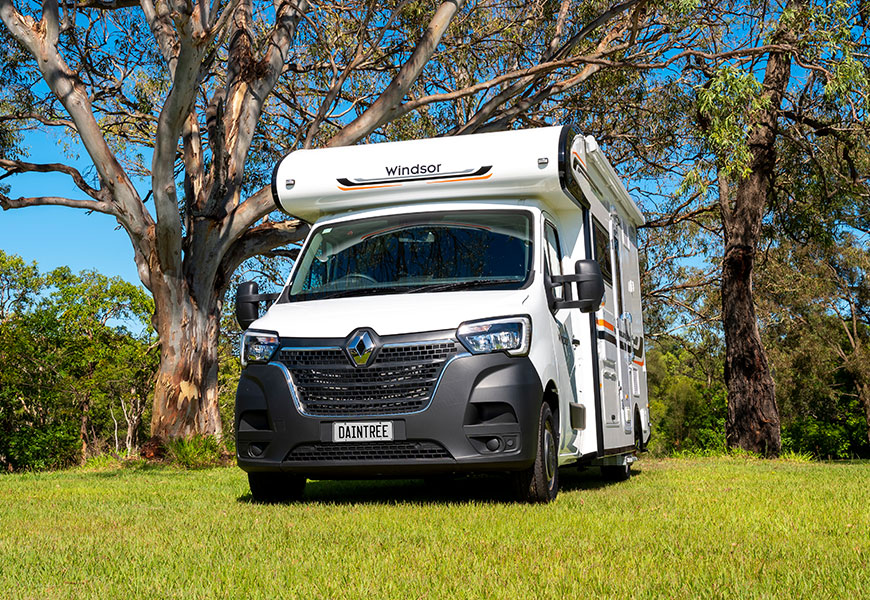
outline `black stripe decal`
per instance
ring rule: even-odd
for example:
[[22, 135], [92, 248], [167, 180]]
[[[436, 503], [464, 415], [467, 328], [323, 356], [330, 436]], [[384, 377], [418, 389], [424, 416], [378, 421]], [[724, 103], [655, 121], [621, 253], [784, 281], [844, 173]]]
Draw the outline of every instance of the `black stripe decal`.
[[411, 182], [439, 180], [443, 180], [448, 181], [452, 179], [456, 179], [481, 176], [486, 174], [492, 169], [492, 165], [480, 167], [477, 171], [470, 172], [447, 174], [441, 174], [410, 177], [398, 177], [358, 181], [352, 181], [346, 178], [338, 178], [337, 181], [342, 185], [348, 187], [355, 187]]
[[[631, 352], [636, 359], [641, 359], [643, 356], [643, 341], [641, 338], [641, 341], [637, 348], [631, 348], [627, 342], [628, 341], [620, 340], [620, 349], [627, 352]], [[597, 335], [598, 339], [600, 339], [616, 345], [616, 336], [608, 331], [599, 329]]]

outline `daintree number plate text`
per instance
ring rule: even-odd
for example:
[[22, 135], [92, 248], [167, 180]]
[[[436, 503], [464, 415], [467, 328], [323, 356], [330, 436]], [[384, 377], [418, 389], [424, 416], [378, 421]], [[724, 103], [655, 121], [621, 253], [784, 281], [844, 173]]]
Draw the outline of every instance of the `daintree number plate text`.
[[393, 430], [393, 422], [385, 421], [387, 422], [339, 422], [333, 423], [333, 442], [358, 442], [381, 441], [393, 441], [394, 437]]

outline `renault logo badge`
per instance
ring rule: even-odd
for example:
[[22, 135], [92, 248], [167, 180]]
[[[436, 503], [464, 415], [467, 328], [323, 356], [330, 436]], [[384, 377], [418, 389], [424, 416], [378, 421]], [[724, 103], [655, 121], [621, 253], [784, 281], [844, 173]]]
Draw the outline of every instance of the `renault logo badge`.
[[375, 342], [370, 332], [366, 330], [359, 330], [352, 335], [347, 344], [346, 349], [350, 357], [356, 366], [361, 367], [365, 366], [369, 363], [376, 346]]

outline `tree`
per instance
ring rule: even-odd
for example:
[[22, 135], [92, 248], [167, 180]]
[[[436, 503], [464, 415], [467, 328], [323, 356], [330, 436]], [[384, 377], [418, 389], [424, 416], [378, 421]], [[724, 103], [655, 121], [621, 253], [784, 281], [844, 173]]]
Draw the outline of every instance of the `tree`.
[[[676, 137], [654, 131], [632, 144], [651, 167], [648, 172], [676, 178], [677, 193], [666, 199], [665, 209], [651, 219], [647, 232], [669, 228], [672, 234], [656, 232], [667, 243], [658, 248], [680, 247], [673, 237], [691, 233], [696, 248], [710, 249], [708, 271], [698, 268], [699, 260], [676, 251], [651, 265], [665, 274], [694, 270], [695, 281], [671, 280], [658, 274], [653, 290], [672, 301], [679, 314], [695, 313], [703, 325], [712, 298], [720, 297], [720, 321], [726, 344], [725, 378], [728, 385], [728, 445], [774, 456], [780, 448], [779, 417], [774, 388], [756, 318], [752, 274], [761, 244], [776, 243], [775, 227], [790, 221], [807, 233], [818, 229], [811, 220], [789, 217], [810, 201], [831, 206], [832, 189], [849, 189], [852, 207], [867, 195], [866, 167], [852, 158], [866, 138], [869, 83], [861, 61], [868, 49], [866, 7], [842, 2], [809, 5], [804, 2], [727, 3], [697, 8], [696, 26], [704, 32], [677, 72], [661, 72], [668, 92], [659, 110], [648, 100], [641, 105], [659, 118], [654, 122], [682, 133], [681, 152], [661, 153], [659, 140]], [[685, 325], [689, 319], [683, 316], [676, 325]], [[821, 182], [825, 185], [807, 185], [807, 181]], [[652, 257], [664, 255], [656, 248]], [[654, 149], [643, 153], [644, 144]]]
[[0, 323], [0, 463], [12, 469], [57, 467], [102, 452], [116, 402], [122, 402], [120, 411], [128, 415], [127, 450], [135, 448], [138, 424], [134, 410], [152, 388], [156, 369], [156, 355], [149, 322], [153, 307], [150, 299], [142, 289], [118, 278], [108, 278], [94, 272], [71, 273], [65, 266], [43, 275], [35, 264], [27, 265], [18, 257], [0, 252], [0, 297], [17, 299]]
[[[432, 3], [403, 1], [388, 7], [360, 1], [312, 5], [306, 0], [203, 2], [132, 0], [89, 1], [59, 5], [57, 0], [44, 0], [40, 16], [31, 4], [22, 12], [9, 0], [0, 0], [0, 19], [17, 44], [5, 50], [18, 67], [11, 93], [15, 102], [3, 104], [1, 120], [67, 132], [82, 144], [96, 172], [92, 180], [66, 163], [39, 164], [8, 157], [0, 159], [6, 174], [52, 171], [67, 174], [85, 198], [63, 197], [16, 198], [0, 195], [4, 210], [39, 205], [59, 205], [111, 214], [126, 231], [133, 246], [139, 274], [155, 301], [154, 325], [160, 340], [160, 363], [150, 430], [159, 438], [221, 433], [217, 394], [219, 322], [224, 293], [236, 268], [246, 259], [299, 241], [308, 230], [300, 221], [268, 218], [274, 207], [264, 174], [280, 153], [294, 148], [344, 144], [415, 134], [460, 133], [506, 128], [517, 122], [535, 123], [558, 110], [558, 101], [607, 66], [601, 61], [657, 52], [663, 39], [654, 8], [639, 0], [581, 4], [483, 2], [469, 6], [462, 0]], [[144, 198], [136, 188], [137, 177], [145, 178], [149, 192]]]
[[[62, 339], [58, 350], [64, 356], [57, 361], [63, 372], [66, 389], [80, 412], [79, 426], [80, 456], [82, 461], [99, 451], [91, 423], [94, 404], [100, 396], [111, 412], [113, 401], [106, 392], [110, 390], [117, 393], [128, 422], [128, 452], [131, 444], [135, 445], [135, 434], [142, 414], [141, 401], [142, 391], [151, 389], [154, 375], [153, 362], [149, 358], [151, 330], [146, 325], [153, 311], [153, 303], [140, 288], [118, 278], [109, 278], [93, 270], [74, 275], [67, 267], [61, 267], [50, 272], [46, 279], [50, 291], [39, 305], [40, 310], [55, 316]], [[110, 325], [111, 321], [132, 322], [145, 330], [135, 336], [122, 325]], [[126, 403], [129, 399], [130, 408], [128, 412]]]
[[763, 294], [762, 310], [767, 314], [769, 337], [775, 339], [780, 347], [775, 354], [782, 376], [791, 379], [789, 403], [798, 404], [792, 412], [835, 426], [842, 431], [837, 436], [840, 448], [824, 448], [827, 455], [846, 455], [862, 445], [860, 440], [850, 439], [851, 422], [862, 420], [864, 444], [870, 443], [870, 350], [870, 281], [867, 276], [870, 268], [870, 251], [854, 229], [842, 227], [832, 233], [837, 243], [816, 240], [800, 244], [785, 240], [767, 252], [761, 270], [760, 290]]

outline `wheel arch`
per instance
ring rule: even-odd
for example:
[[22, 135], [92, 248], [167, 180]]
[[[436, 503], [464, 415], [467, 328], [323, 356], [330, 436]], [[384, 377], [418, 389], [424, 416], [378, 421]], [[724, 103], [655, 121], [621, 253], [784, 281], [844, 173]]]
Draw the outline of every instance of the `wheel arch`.
[[557, 432], [561, 425], [562, 418], [560, 412], [560, 403], [558, 389], [554, 381], [550, 380], [544, 388], [542, 402], [548, 404], [556, 420]]

